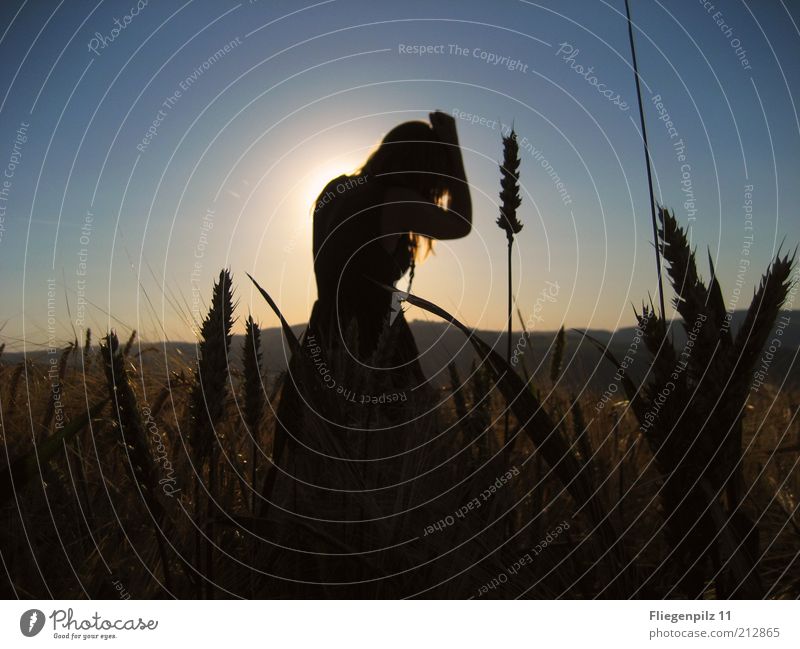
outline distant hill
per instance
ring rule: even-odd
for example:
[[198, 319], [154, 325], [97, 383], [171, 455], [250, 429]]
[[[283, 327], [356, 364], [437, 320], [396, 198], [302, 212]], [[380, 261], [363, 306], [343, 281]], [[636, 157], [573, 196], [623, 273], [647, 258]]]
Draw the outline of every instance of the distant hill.
[[[465, 379], [476, 356], [463, 334], [455, 328], [442, 322], [411, 321], [410, 325], [422, 355], [421, 362], [424, 370], [435, 384], [448, 384], [447, 363], [453, 360], [461, 376]], [[602, 391], [612, 379], [616, 369], [603, 359], [595, 347], [579, 333], [569, 330], [563, 364], [564, 371], [563, 380], [570, 388], [579, 388], [588, 383], [591, 389]], [[782, 345], [770, 369], [768, 380], [800, 385], [800, 370], [794, 360], [800, 343], [800, 311], [790, 311], [790, 324], [781, 337]], [[522, 332], [513, 332], [512, 347], [519, 344], [528, 371], [539, 377], [548, 377], [551, 352], [556, 332], [532, 333], [529, 344], [522, 344]], [[165, 343], [143, 343], [142, 361], [145, 365], [162, 364], [165, 352], [170, 359], [192, 365], [197, 353], [195, 344], [191, 342], [169, 342]], [[289, 351], [278, 327], [265, 329], [262, 333], [262, 344], [264, 364], [269, 376], [273, 376], [286, 368]], [[588, 330], [589, 335], [609, 346], [610, 351], [620, 359], [625, 356], [635, 335], [635, 328], [629, 327], [612, 332], [605, 330]], [[477, 335], [501, 353], [505, 355], [506, 332], [478, 331]], [[630, 372], [634, 378], [640, 379], [646, 371], [650, 358], [644, 346], [640, 345]], [[232, 347], [232, 365], [239, 367], [243, 336], [234, 336]], [[18, 352], [6, 353], [2, 359], [4, 363], [16, 363], [22, 360], [22, 354]], [[741, 311], [734, 314], [732, 329], [736, 332], [746, 313]], [[34, 364], [43, 360], [46, 352], [37, 351], [27, 356]], [[676, 344], [681, 345], [686, 337], [679, 325], [674, 332]], [[298, 325], [292, 328], [299, 337], [305, 327]]]

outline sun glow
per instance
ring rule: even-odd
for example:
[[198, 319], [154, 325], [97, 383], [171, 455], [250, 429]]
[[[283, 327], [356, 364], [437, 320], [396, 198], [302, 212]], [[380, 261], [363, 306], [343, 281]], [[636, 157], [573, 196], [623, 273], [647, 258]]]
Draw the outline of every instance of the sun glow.
[[343, 174], [350, 174], [354, 172], [358, 165], [356, 164], [350, 164], [340, 159], [326, 161], [326, 162], [310, 169], [300, 182], [299, 189], [304, 211], [313, 212], [314, 206], [321, 192], [330, 181]]

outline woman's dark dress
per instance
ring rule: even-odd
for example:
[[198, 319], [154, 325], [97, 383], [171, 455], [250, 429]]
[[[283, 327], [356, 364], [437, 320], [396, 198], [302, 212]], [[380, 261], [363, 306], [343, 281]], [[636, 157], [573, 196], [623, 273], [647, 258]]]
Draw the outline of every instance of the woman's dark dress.
[[[400, 237], [392, 255], [382, 243], [380, 213], [387, 187], [374, 178], [340, 176], [329, 183], [321, 195], [314, 213], [313, 238], [314, 264], [318, 293], [301, 346], [304, 352], [321, 349], [321, 354], [311, 360], [332, 370], [334, 383], [347, 389], [351, 366], [342, 368], [342, 361], [360, 366], [361, 386], [394, 394], [402, 392], [404, 402], [414, 394], [427, 394], [428, 387], [418, 359], [418, 349], [402, 312], [397, 313], [388, 331], [393, 294], [375, 282], [391, 286], [405, 274], [412, 261], [407, 234]], [[272, 468], [262, 490], [265, 497], [293, 511], [310, 500], [297, 495], [299, 489], [306, 493], [315, 489], [302, 483], [319, 484], [330, 480], [342, 482], [336, 475], [342, 463], [324, 456], [333, 454], [329, 442], [354, 438], [347, 430], [347, 422], [333, 420], [355, 406], [334, 397], [335, 390], [321, 389], [323, 400], [334, 404], [330, 412], [322, 410], [312, 397], [318, 377], [300, 371], [298, 357], [292, 357], [283, 384], [280, 403], [276, 413], [273, 460], [279, 469]], [[406, 403], [383, 406], [382, 417]], [[360, 453], [360, 442], [350, 444], [350, 456]], [[357, 329], [357, 343], [347, 344], [348, 336], [353, 337], [353, 322]], [[392, 345], [378, 345], [382, 334], [388, 335]], [[378, 360], [374, 357], [375, 347], [386, 347]], [[283, 486], [274, 489], [278, 472]], [[287, 484], [290, 502], [286, 502]], [[336, 357], [340, 364], [331, 363]]]
[[[348, 350], [363, 361], [368, 362], [386, 323], [392, 303], [392, 294], [377, 284], [394, 285], [409, 269], [412, 259], [407, 233], [391, 239], [398, 242], [392, 255], [388, 251], [381, 231], [380, 214], [387, 187], [378, 178], [340, 176], [329, 183], [323, 192], [315, 210], [313, 239], [314, 265], [318, 294], [309, 323], [309, 332], [315, 333], [328, 349], [345, 344], [346, 332], [351, 320], [355, 318], [358, 329], [358, 350]], [[417, 360], [418, 351], [405, 319], [400, 314], [396, 321], [398, 338], [392, 358], [395, 365], [405, 365], [421, 381], [425, 381]]]

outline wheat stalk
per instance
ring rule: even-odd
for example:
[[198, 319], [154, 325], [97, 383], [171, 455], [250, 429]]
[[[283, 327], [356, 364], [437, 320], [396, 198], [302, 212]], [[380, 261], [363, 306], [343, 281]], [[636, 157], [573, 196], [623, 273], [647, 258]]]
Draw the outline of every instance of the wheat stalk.
[[651, 160], [649, 149], [640, 82], [640, 78], [636, 53], [630, 9], [629, 0], [625, 0], [625, 4], [629, 38], [638, 104], [641, 130], [647, 176], [650, 203], [651, 221], [654, 239], [659, 295], [660, 314], [662, 318], [666, 318], [662, 277], [661, 252], [659, 244], [658, 229], [656, 219], [656, 205], [652, 179]]
[[[700, 279], [686, 233], [669, 211], [662, 208], [659, 213], [661, 225], [659, 232], [678, 311], [688, 335], [697, 335], [690, 352], [678, 352], [666, 338], [667, 322], [646, 306], [637, 317], [647, 347], [654, 356], [649, 384], [639, 389], [624, 374], [622, 382], [664, 480], [661, 496], [667, 515], [666, 532], [678, 565], [687, 567], [676, 586], [688, 596], [698, 596], [705, 590], [708, 571], [707, 560], [724, 561], [724, 568], [716, 573], [718, 596], [730, 596], [737, 592], [753, 598], [764, 592], [754, 565], [759, 553], [752, 543], [754, 526], [739, 509], [742, 478], [742, 416], [753, 367], [787, 296], [794, 257], [776, 257], [758, 287], [744, 323], [733, 343], [724, 322], [724, 306], [713, 266], [709, 258], [711, 278], [708, 287]], [[728, 498], [727, 513], [723, 509], [718, 497], [727, 490]], [[605, 349], [605, 355], [621, 370], [621, 364]], [[669, 387], [669, 398], [659, 401], [659, 395]]]
[[[512, 292], [512, 252], [514, 236], [522, 230], [522, 223], [518, 220], [516, 212], [521, 203], [521, 198], [519, 194], [519, 168], [520, 164], [519, 151], [516, 133], [513, 128], [508, 136], [502, 135], [503, 151], [503, 162], [500, 166], [501, 176], [501, 191], [499, 195], [501, 200], [500, 215], [496, 223], [506, 233], [507, 241], [507, 340], [506, 359], [507, 363], [511, 364], [512, 312], [513, 297]], [[504, 419], [504, 445], [509, 442], [509, 413], [507, 409]]]
[[565, 348], [565, 330], [563, 324], [556, 335], [556, 337], [553, 352], [551, 357], [550, 372], [550, 381], [554, 386], [561, 374], [563, 359]]
[[261, 331], [259, 325], [253, 320], [252, 316], [248, 316], [245, 326], [245, 336], [242, 349], [243, 367], [244, 418], [251, 438], [251, 510], [255, 513], [257, 483], [257, 456], [259, 448], [258, 439], [258, 434], [264, 410], [264, 389], [262, 383], [262, 372]]
[[20, 381], [22, 374], [26, 367], [26, 361], [19, 362], [14, 370], [11, 377], [9, 389], [9, 403], [6, 417], [10, 420], [12, 417], [15, 409], [17, 393], [19, 388]]
[[[233, 298], [232, 279], [228, 269], [223, 269], [213, 287], [210, 311], [201, 325], [196, 378], [190, 394], [190, 440], [195, 454], [196, 472], [202, 477], [204, 466], [208, 467], [205, 555], [206, 597], [213, 593], [213, 506], [216, 489], [216, 449], [219, 441], [215, 426], [223, 419], [229, 383], [228, 360], [233, 324]], [[195, 507], [199, 508], [199, 484], [196, 484]], [[197, 546], [199, 560], [199, 549], [202, 544], [198, 529]]]
[[158, 481], [136, 396], [132, 388], [125, 365], [124, 353], [120, 352], [118, 339], [115, 333], [111, 331], [100, 345], [107, 385], [114, 410], [126, 459], [125, 466], [150, 516], [158, 545], [167, 589], [171, 591], [171, 577], [161, 525], [164, 519], [164, 508], [158, 496]]

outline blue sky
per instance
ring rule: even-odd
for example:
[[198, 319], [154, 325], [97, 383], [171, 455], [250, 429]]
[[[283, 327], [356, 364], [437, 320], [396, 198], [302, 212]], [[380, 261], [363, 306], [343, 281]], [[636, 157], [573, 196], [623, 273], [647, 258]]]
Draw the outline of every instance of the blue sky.
[[[501, 124], [513, 123], [522, 142], [523, 228], [515, 247], [515, 291], [523, 316], [540, 315], [533, 329], [552, 330], [561, 325], [612, 329], [633, 322], [632, 306], [656, 291], [648, 197], [623, 2], [376, 2], [352, 0], [321, 2], [148, 2], [5, 2], [1, 7], [0, 164], [7, 184], [0, 205], [1, 338], [12, 348], [71, 340], [82, 327], [136, 329], [147, 339], [191, 339], [191, 310], [201, 313], [221, 266], [233, 269], [241, 316], [249, 309], [267, 326], [277, 323], [245, 280], [249, 271], [273, 294], [291, 323], [304, 322], [316, 296], [311, 261], [311, 201], [328, 179], [358, 166], [387, 130], [403, 120], [424, 118], [433, 109], [478, 116], [458, 123], [474, 205], [474, 231], [467, 239], [442, 243], [417, 272], [414, 291], [452, 311], [472, 326], [501, 328], [505, 304], [505, 235], [496, 226]], [[751, 266], [743, 278], [747, 297], [782, 240], [792, 247], [799, 241], [800, 161], [798, 7], [781, 3], [632, 1], [657, 195], [688, 226], [699, 250], [709, 247], [730, 303], [745, 239], [752, 234]], [[412, 45], [440, 46], [423, 56], [406, 53]], [[604, 96], [595, 84], [629, 104], [626, 111]], [[48, 279], [57, 287], [48, 326]], [[555, 283], [558, 295], [541, 305], [540, 294]], [[752, 186], [752, 220], [744, 209], [747, 186]], [[672, 136], [659, 110], [672, 120]], [[679, 160], [675, 142], [686, 145]]]

